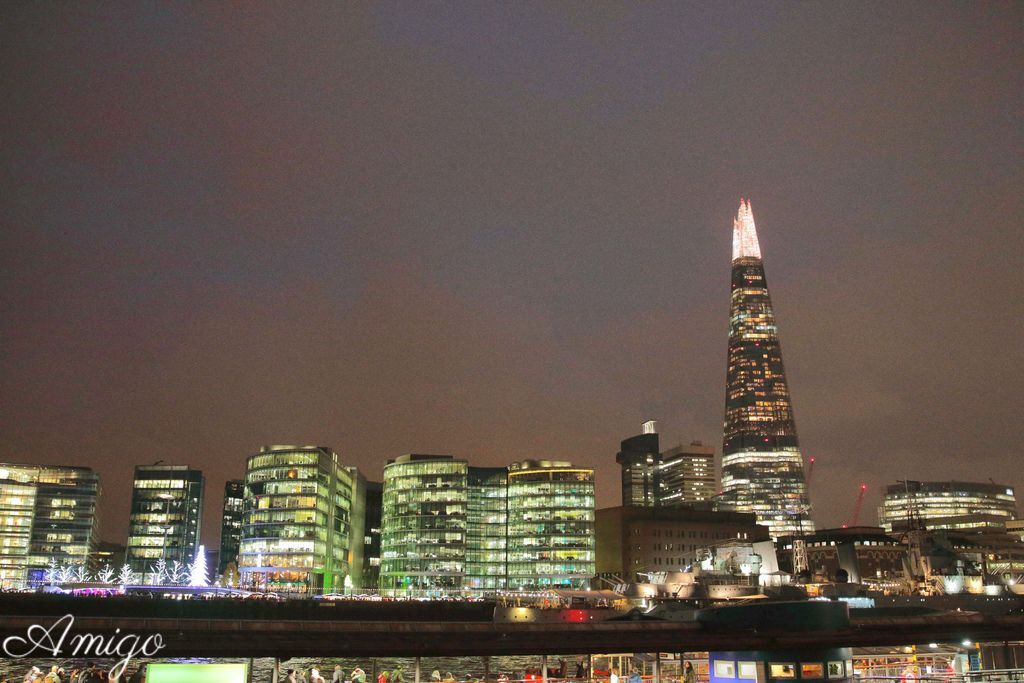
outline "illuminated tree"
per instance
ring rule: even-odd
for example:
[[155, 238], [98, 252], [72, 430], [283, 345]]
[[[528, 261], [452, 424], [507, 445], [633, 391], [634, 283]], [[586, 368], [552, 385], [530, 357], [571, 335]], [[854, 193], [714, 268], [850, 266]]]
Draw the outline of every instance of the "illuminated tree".
[[123, 586], [126, 586], [134, 581], [134, 573], [128, 564], [124, 564], [120, 569], [117, 576], [117, 583]]
[[55, 586], [59, 583], [60, 569], [58, 566], [55, 558], [51, 558], [49, 565], [45, 573], [45, 581], [51, 586]]
[[189, 585], [195, 587], [208, 587], [208, 572], [204, 546], [200, 545], [194, 560], [190, 567]]
[[58, 584], [64, 584], [69, 583], [74, 580], [74, 568], [69, 566], [62, 566], [58, 567], [56, 573], [56, 580]]
[[175, 559], [170, 566], [168, 578], [170, 583], [174, 585], [179, 585], [184, 584], [189, 575], [188, 568], [181, 562]]
[[97, 572], [96, 577], [98, 581], [108, 584], [111, 583], [114, 575], [114, 571], [108, 564], [104, 564], [104, 566]]
[[154, 585], [163, 585], [167, 580], [167, 575], [168, 571], [167, 564], [164, 558], [160, 558], [155, 564], [154, 571], [155, 576], [153, 581]]

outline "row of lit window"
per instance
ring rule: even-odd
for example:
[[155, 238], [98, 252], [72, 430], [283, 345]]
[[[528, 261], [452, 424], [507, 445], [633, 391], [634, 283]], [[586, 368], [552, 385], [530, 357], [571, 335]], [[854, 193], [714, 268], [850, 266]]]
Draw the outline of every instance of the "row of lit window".
[[[838, 660], [825, 663], [817, 662], [803, 662], [799, 664], [792, 662], [768, 662], [768, 670], [769, 678], [776, 679], [796, 679], [798, 670], [802, 679], [831, 679], [852, 678], [854, 674], [852, 660]], [[722, 679], [740, 679], [757, 680], [757, 662], [752, 661], [714, 660], [714, 677]]]

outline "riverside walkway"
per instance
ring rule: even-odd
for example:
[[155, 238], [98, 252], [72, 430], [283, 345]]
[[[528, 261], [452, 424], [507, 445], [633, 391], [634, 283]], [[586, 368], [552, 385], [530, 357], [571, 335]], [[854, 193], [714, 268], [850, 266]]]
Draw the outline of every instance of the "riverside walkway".
[[777, 625], [738, 624], [730, 626], [642, 619], [573, 623], [496, 623], [488, 617], [493, 606], [486, 603], [396, 603], [336, 604], [326, 609], [310, 601], [252, 606], [222, 601], [185, 602], [123, 599], [41, 599], [18, 596], [0, 599], [0, 638], [23, 636], [32, 625], [52, 623], [63, 614], [75, 615], [72, 633], [113, 635], [116, 631], [144, 636], [160, 633], [165, 644], [161, 657], [331, 657], [520, 655], [548, 652], [594, 653], [611, 652], [652, 652], [878, 646], [951, 641], [1002, 642], [1024, 638], [1024, 614], [989, 615], [967, 612], [897, 615], [855, 611], [847, 628], [828, 632], [800, 631]]

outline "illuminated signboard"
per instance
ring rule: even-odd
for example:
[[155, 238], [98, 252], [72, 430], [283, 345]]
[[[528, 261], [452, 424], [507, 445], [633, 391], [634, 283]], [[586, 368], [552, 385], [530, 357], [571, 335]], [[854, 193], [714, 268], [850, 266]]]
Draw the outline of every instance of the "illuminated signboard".
[[148, 665], [146, 683], [247, 683], [247, 663], [194, 664], [154, 663]]

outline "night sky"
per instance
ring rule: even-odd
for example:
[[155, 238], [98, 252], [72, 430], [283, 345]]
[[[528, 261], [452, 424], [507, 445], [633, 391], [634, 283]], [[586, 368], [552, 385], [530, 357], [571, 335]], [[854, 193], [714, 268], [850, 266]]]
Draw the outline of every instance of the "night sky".
[[871, 486], [862, 521], [874, 522], [880, 486], [900, 478], [990, 480], [1023, 488], [1021, 407], [1024, 265], [1024, 3], [796, 3], [107, 3], [5, 2], [0, 10], [0, 319], [0, 460], [96, 466], [103, 479], [102, 537], [124, 542], [133, 465], [163, 460], [200, 467], [208, 475], [204, 542], [216, 543], [224, 479], [242, 476], [245, 457], [270, 442], [329, 445], [376, 480], [386, 459], [406, 452], [453, 453], [485, 466], [529, 458], [565, 459], [597, 469], [599, 505], [618, 504], [617, 443], [657, 418], [665, 447], [696, 439], [722, 447], [732, 219], [741, 197], [752, 197], [804, 454], [817, 457], [811, 494], [818, 526], [847, 522], [861, 481]]

